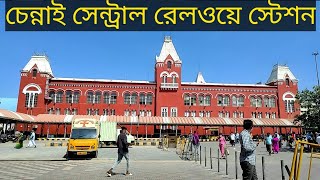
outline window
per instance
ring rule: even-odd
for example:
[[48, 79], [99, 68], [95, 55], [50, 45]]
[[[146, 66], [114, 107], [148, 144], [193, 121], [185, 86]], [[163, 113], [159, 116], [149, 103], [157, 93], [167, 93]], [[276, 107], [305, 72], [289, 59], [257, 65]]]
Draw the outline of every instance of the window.
[[103, 97], [103, 102], [106, 104], [110, 104], [110, 96], [109, 92], [104, 92]]
[[177, 83], [177, 77], [174, 75], [172, 78], [172, 83]]
[[139, 115], [139, 116], [144, 117], [145, 115], [145, 111], [144, 110], [140, 110]]
[[232, 96], [232, 106], [237, 107], [238, 103], [237, 102], [237, 97], [236, 96]]
[[204, 112], [202, 111], [199, 112], [199, 117], [204, 117]]
[[230, 117], [229, 112], [226, 112], [225, 114], [225, 118], [229, 118]]
[[137, 114], [136, 115], [136, 110], [132, 110], [131, 112], [131, 116], [136, 116]]
[[173, 108], [171, 108], [171, 117], [177, 117], [177, 108], [175, 107]]
[[257, 97], [257, 101], [256, 99], [257, 103], [257, 106], [255, 107], [262, 107], [262, 98], [261, 97]]
[[111, 109], [110, 111], [110, 115], [116, 115], [115, 109]]
[[209, 111], [206, 112], [206, 117], [210, 117], [211, 116], [211, 112]]
[[290, 83], [289, 78], [287, 78], [285, 79], [286, 85], [287, 86], [291, 85], [289, 83], [289, 81]]
[[190, 105], [190, 96], [186, 94], [184, 96], [184, 105]]
[[168, 108], [166, 107], [161, 107], [161, 117], [168, 117]]
[[191, 95], [191, 100], [190, 105], [191, 105], [195, 106], [196, 104], [196, 95]]
[[252, 112], [252, 118], [256, 118], [256, 113], [254, 112]]
[[73, 109], [72, 112], [73, 115], [77, 115], [78, 114], [78, 110], [77, 109]]
[[258, 114], [257, 118], [262, 118], [262, 112], [258, 112]]
[[60, 115], [60, 109], [58, 107], [56, 110], [56, 115]]
[[148, 93], [147, 96], [146, 104], [148, 105], [152, 105], [152, 97], [153, 99], [152, 93]]
[[72, 91], [71, 90], [67, 90], [66, 93], [66, 103], [72, 103]]
[[265, 116], [265, 118], [270, 118], [270, 113], [267, 112]]
[[275, 97], [271, 97], [270, 100], [270, 107], [276, 107]]
[[101, 103], [101, 99], [102, 93], [98, 91], [98, 93], [97, 91], [94, 98], [94, 102], [97, 104], [100, 104]]
[[126, 104], [130, 104], [130, 100], [131, 98], [129, 93], [125, 93], [124, 96], [124, 103]]
[[239, 118], [244, 118], [244, 113], [242, 112], [239, 113]]
[[273, 112], [272, 115], [272, 119], [275, 119], [276, 117], [276, 113]]
[[244, 107], [244, 97], [243, 96], [239, 96], [238, 99], [238, 106], [240, 107]]
[[220, 118], [223, 118], [223, 112], [219, 112], [218, 115]]
[[[93, 104], [94, 100], [94, 96], [92, 95], [94, 95], [92, 91], [89, 91], [87, 94], [87, 103], [89, 103]], [[90, 114], [89, 114], [87, 115], [92, 115]]]
[[170, 69], [171, 69], [172, 63], [173, 62], [169, 61], [167, 63], [167, 68]]
[[206, 95], [205, 98], [204, 105], [206, 106], [210, 106], [211, 102], [211, 96], [210, 95]]
[[185, 117], [189, 117], [189, 113], [191, 113], [189, 111], [185, 111], [184, 115]]
[[117, 98], [117, 93], [116, 92], [112, 92], [110, 98], [110, 104], [116, 104]]
[[226, 96], [224, 97], [223, 106], [229, 106], [230, 104], [230, 97], [228, 96]]
[[191, 113], [191, 117], [196, 117], [196, 111], [192, 111]]
[[106, 116], [110, 114], [107, 112], [109, 112], [108, 109], [103, 109], [103, 115]]
[[56, 103], [56, 96], [55, 91], [51, 90], [50, 89], [49, 96], [54, 103]]
[[141, 93], [140, 94], [140, 99], [139, 103], [142, 104], [146, 104], [146, 98], [145, 94]]
[[95, 109], [94, 111], [94, 115], [99, 115], [99, 109]]
[[269, 100], [269, 98], [268, 97], [264, 97], [264, 107], [270, 107]]
[[162, 81], [163, 83], [167, 83], [167, 77], [168, 76], [164, 75]]
[[217, 102], [218, 106], [222, 106], [223, 104], [223, 98], [220, 94], [217, 99]]
[[124, 116], [129, 116], [130, 112], [129, 110], [125, 110], [124, 112]]
[[57, 93], [56, 98], [56, 103], [62, 103], [63, 101], [63, 91], [59, 90]]
[[285, 106], [286, 112], [292, 113], [293, 111], [294, 113], [294, 100], [285, 100]]
[[54, 111], [51, 107], [48, 111], [48, 114], [53, 114], [54, 112]]
[[137, 99], [138, 95], [135, 93], [133, 93], [131, 97], [131, 104], [137, 104]]
[[147, 116], [150, 117], [152, 116], [152, 114], [151, 110], [148, 110], [147, 112]]
[[87, 109], [87, 115], [92, 115], [91, 109]]
[[73, 103], [79, 103], [80, 93], [79, 91], [74, 91], [73, 98]]
[[196, 105], [196, 96], [195, 95], [191, 95], [191, 96], [187, 94], [185, 94], [184, 97], [184, 105], [190, 106], [195, 105]]
[[238, 114], [237, 112], [233, 112], [233, 118], [237, 118]]
[[33, 69], [32, 74], [33, 77], [36, 77], [37, 75], [37, 69]]
[[64, 114], [67, 115], [71, 115], [71, 113], [70, 109], [66, 108], [68, 109], [65, 109]]
[[36, 107], [37, 107], [38, 97], [38, 93], [26, 93], [25, 98], [26, 98], [25, 101], [25, 107], [31, 108]]
[[254, 97], [250, 97], [250, 103], [251, 107], [256, 107], [256, 99]]

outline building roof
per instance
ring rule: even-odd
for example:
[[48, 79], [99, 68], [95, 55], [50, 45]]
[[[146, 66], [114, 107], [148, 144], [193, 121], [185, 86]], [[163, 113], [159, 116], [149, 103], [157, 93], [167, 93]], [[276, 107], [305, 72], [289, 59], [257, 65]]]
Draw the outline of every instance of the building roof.
[[28, 63], [27, 64], [23, 69], [22, 71], [27, 72], [29, 71], [36, 65], [40, 73], [47, 73], [53, 76], [53, 73], [50, 65], [49, 60], [47, 56], [37, 55], [36, 56], [32, 56]]
[[17, 121], [24, 122], [34, 122], [36, 118], [37, 117], [25, 114], [12, 111], [4, 109], [0, 109], [0, 118], [5, 119]]
[[273, 68], [273, 69], [269, 78], [266, 84], [273, 83], [271, 82], [276, 82], [280, 80], [285, 80], [286, 77], [290, 77], [288, 78], [294, 81], [297, 81], [296, 77], [295, 77], [291, 71], [288, 66], [282, 65], [275, 65]]
[[238, 86], [253, 87], [275, 87], [273, 86], [262, 84], [234, 84], [218, 83], [206, 83], [190, 82], [181, 82], [182, 85], [204, 85], [219, 86]]
[[170, 36], [166, 36], [164, 42], [159, 56], [156, 56], [156, 62], [164, 62], [168, 55], [170, 55], [176, 64], [177, 63], [182, 63], [180, 58], [177, 53], [172, 41], [171, 37]]
[[124, 83], [144, 83], [142, 84], [152, 83], [152, 84], [156, 82], [152, 81], [140, 81], [124, 80], [118, 80], [102, 79], [92, 79], [76, 78], [53, 78], [50, 80], [63, 81], [77, 81], [94, 82], [107, 82]]
[[195, 82], [201, 84], [206, 83], [201, 72], [198, 73], [198, 74]]

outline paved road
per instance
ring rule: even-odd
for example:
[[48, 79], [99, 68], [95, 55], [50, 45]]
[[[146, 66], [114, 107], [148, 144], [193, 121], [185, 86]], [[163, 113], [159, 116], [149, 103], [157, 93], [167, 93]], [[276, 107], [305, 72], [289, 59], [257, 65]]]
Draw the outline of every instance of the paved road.
[[[10, 143], [0, 144], [0, 179], [100, 179], [107, 178], [105, 172], [111, 167], [114, 162], [117, 149], [113, 148], [105, 148], [99, 149], [99, 155], [97, 159], [85, 160], [74, 160], [66, 161], [63, 157], [66, 151], [66, 147], [45, 147], [43, 143], [38, 142], [37, 148], [23, 148], [18, 150], [13, 148], [14, 144]], [[114, 170], [119, 174], [109, 179], [153, 179], [151, 180], [162, 179], [178, 180], [187, 179], [211, 179], [215, 180], [222, 179], [235, 179], [235, 152], [240, 150], [238, 144], [235, 148], [229, 147], [230, 154], [228, 157], [228, 176], [226, 176], [226, 159], [220, 159], [220, 173], [217, 172], [217, 143], [207, 142], [201, 143], [202, 149], [202, 163], [190, 161], [181, 160], [176, 153], [176, 149], [169, 149], [169, 151], [164, 151], [155, 147], [134, 147], [130, 149], [130, 166], [133, 176], [127, 177], [120, 173], [125, 173], [125, 160]], [[257, 170], [259, 175], [259, 179], [262, 179], [261, 157], [265, 156], [266, 174], [266, 180], [281, 180], [280, 162], [281, 158], [290, 168], [291, 164], [292, 152], [282, 152], [276, 155], [268, 156], [263, 145], [258, 147], [257, 156]], [[318, 170], [320, 166], [320, 159], [313, 159], [312, 179], [317, 180], [320, 174]], [[301, 179], [306, 179], [307, 171], [309, 160], [307, 153], [304, 157], [302, 173]], [[213, 154], [213, 169], [210, 169], [210, 165], [209, 150], [211, 146]], [[206, 147], [207, 153], [207, 168], [204, 164], [204, 147]], [[241, 169], [238, 162], [238, 179], [241, 179]]]

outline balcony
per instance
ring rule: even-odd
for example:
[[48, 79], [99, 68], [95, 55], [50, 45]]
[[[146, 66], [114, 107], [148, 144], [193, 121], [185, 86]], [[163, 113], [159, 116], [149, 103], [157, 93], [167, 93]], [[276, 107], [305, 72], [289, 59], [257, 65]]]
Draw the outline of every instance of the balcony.
[[160, 85], [161, 89], [166, 90], [174, 90], [178, 89], [178, 85], [179, 87], [178, 83], [161, 83], [161, 87]]

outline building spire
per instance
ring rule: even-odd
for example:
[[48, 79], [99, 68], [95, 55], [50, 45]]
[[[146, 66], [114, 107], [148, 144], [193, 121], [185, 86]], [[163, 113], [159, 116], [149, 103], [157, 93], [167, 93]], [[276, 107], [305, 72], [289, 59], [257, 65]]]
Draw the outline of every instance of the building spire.
[[180, 57], [179, 57], [173, 44], [171, 36], [165, 36], [163, 45], [159, 56], [156, 56], [156, 62], [164, 62], [169, 55], [171, 56], [175, 63], [181, 63]]
[[196, 79], [196, 83], [198, 83], [202, 84], [206, 83], [201, 72], [198, 72], [197, 78]]

